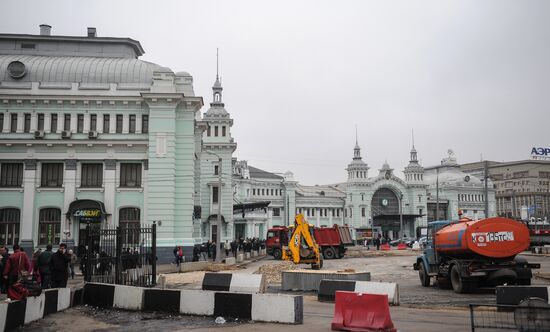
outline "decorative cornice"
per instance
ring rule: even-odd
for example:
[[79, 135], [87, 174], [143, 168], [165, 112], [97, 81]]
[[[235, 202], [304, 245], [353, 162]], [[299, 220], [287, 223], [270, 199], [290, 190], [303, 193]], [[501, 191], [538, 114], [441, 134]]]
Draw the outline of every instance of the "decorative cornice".
[[68, 170], [76, 170], [77, 168], [77, 164], [78, 160], [76, 159], [68, 159], [66, 160], [65, 161], [65, 169]]

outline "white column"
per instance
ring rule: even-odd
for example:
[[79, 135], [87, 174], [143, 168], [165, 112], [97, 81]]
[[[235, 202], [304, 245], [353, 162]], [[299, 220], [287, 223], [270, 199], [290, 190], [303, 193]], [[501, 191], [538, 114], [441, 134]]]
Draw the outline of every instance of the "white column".
[[[17, 120], [17, 127], [16, 132], [18, 133], [22, 133], [24, 128], [24, 117], [25, 117], [24, 113], [18, 113]], [[11, 121], [11, 115], [10, 117], [10, 123]]]
[[[106, 212], [111, 215], [111, 219], [108, 223], [109, 226], [118, 225], [117, 211], [115, 211], [115, 207], [114, 200], [115, 202], [116, 182], [116, 160], [108, 159], [105, 160], [104, 185], [105, 190], [104, 193], [104, 201]], [[115, 223], [115, 219], [117, 222]]]
[[[68, 211], [69, 205], [75, 200], [76, 196], [76, 183], [77, 159], [70, 159], [65, 161], [65, 167], [63, 180], [64, 190], [64, 205], [62, 213]], [[65, 239], [64, 231], [69, 231], [71, 237], [68, 239], [74, 239], [72, 220], [67, 220], [65, 216], [62, 216], [61, 221], [61, 238]], [[72, 117], [71, 120], [74, 118], [76, 117]]]
[[51, 131], [51, 114], [49, 113], [45, 113], [44, 116], [44, 130], [46, 133], [50, 133]]
[[32, 112], [34, 113], [31, 113], [31, 119], [30, 128], [30, 132], [33, 132], [37, 130], [37, 123], [38, 121], [36, 112]]
[[123, 113], [123, 118], [122, 133], [128, 133], [129, 131], [129, 116], [126, 112], [124, 115]]
[[70, 131], [74, 133], [75, 132], [77, 131], [77, 114], [70, 114], [71, 119], [70, 124]]
[[0, 131], [5, 132], [9, 132], [10, 128], [11, 118], [11, 116], [9, 112], [5, 112], [3, 113], [4, 115], [3, 124], [3, 128], [0, 128]]
[[110, 114], [110, 118], [109, 127], [110, 125], [109, 132], [112, 133], [116, 133], [116, 114]]
[[103, 114], [99, 113], [97, 115], [96, 130], [98, 133], [102, 133], [103, 131]]
[[25, 160], [25, 167], [23, 176], [24, 196], [21, 222], [20, 227], [20, 245], [24, 248], [34, 249], [33, 226], [35, 222], [34, 214], [35, 208], [34, 209], [35, 193], [36, 169], [37, 160]]
[[329, 208], [328, 211], [329, 218], [329, 222], [328, 226], [332, 226], [334, 224], [332, 220], [333, 220], [333, 213], [335, 213], [335, 210], [333, 208]]
[[320, 217], [321, 209], [319, 208], [315, 208], [316, 214], [316, 226], [319, 227], [320, 227]]
[[148, 204], [147, 200], [148, 194], [148, 160], [144, 160], [143, 163], [143, 176], [142, 180], [143, 190], [143, 195], [144, 199], [142, 215], [143, 216], [141, 219], [142, 224], [152, 224], [152, 221], [147, 220], [148, 212], [148, 208], [147, 210]]
[[87, 133], [89, 132], [90, 122], [90, 114], [88, 113], [84, 113], [83, 129], [83, 133]]
[[136, 114], [136, 133], [142, 133], [142, 115], [138, 114]]

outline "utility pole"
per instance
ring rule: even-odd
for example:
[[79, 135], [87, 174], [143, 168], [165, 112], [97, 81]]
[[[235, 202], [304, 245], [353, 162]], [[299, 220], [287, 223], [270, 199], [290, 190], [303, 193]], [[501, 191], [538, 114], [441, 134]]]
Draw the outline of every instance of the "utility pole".
[[215, 249], [217, 254], [216, 253], [215, 263], [221, 263], [221, 254], [222, 250], [220, 249], [221, 239], [222, 223], [221, 219], [222, 195], [222, 159], [219, 155], [218, 158], [218, 206], [217, 221], [216, 244], [217, 248]]
[[436, 221], [439, 220], [439, 183], [438, 179], [439, 171], [439, 167], [437, 167], [436, 170], [436, 208], [435, 219]]
[[489, 199], [488, 190], [488, 181], [489, 177], [488, 172], [488, 162], [486, 159], [484, 162], [484, 171], [485, 191], [485, 218], [488, 218], [489, 216], [489, 204], [488, 197]]
[[403, 240], [403, 219], [402, 206], [403, 194], [400, 194], [399, 203], [400, 222], [400, 235], [401, 243]]

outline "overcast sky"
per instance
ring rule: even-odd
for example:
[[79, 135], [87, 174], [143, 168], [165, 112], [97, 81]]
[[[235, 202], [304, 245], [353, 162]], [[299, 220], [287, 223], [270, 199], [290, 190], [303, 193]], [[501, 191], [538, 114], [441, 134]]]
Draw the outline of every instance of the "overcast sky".
[[292, 171], [302, 184], [325, 184], [346, 181], [346, 165], [352, 160], [356, 125], [363, 159], [370, 165], [369, 177], [375, 175], [385, 160], [399, 172], [408, 164], [412, 129], [415, 133], [415, 144], [423, 166], [436, 165], [453, 148], [459, 163], [479, 161], [482, 155], [484, 159], [501, 161], [529, 159], [532, 146], [550, 147], [550, 1], [440, 1], [257, 1], [73, 1], [2, 1], [0, 5], [0, 32], [38, 34], [40, 23], [51, 24], [53, 35], [86, 35], [86, 27], [94, 26], [101, 37], [129, 37], [140, 41], [146, 52], [142, 59], [163, 65], [175, 71], [187, 71], [193, 75], [196, 95], [204, 97], [206, 111], [212, 99], [211, 89], [216, 73], [216, 47], [220, 48], [220, 69], [224, 90], [223, 100], [234, 121], [232, 134], [238, 144], [235, 156], [254, 166], [273, 172]]

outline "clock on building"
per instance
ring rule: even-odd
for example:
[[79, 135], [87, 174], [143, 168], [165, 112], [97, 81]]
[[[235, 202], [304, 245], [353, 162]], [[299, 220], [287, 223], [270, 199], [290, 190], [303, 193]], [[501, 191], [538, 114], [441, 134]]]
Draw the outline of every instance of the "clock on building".
[[386, 199], [382, 199], [381, 201], [381, 205], [385, 207], [388, 206], [388, 200]]

